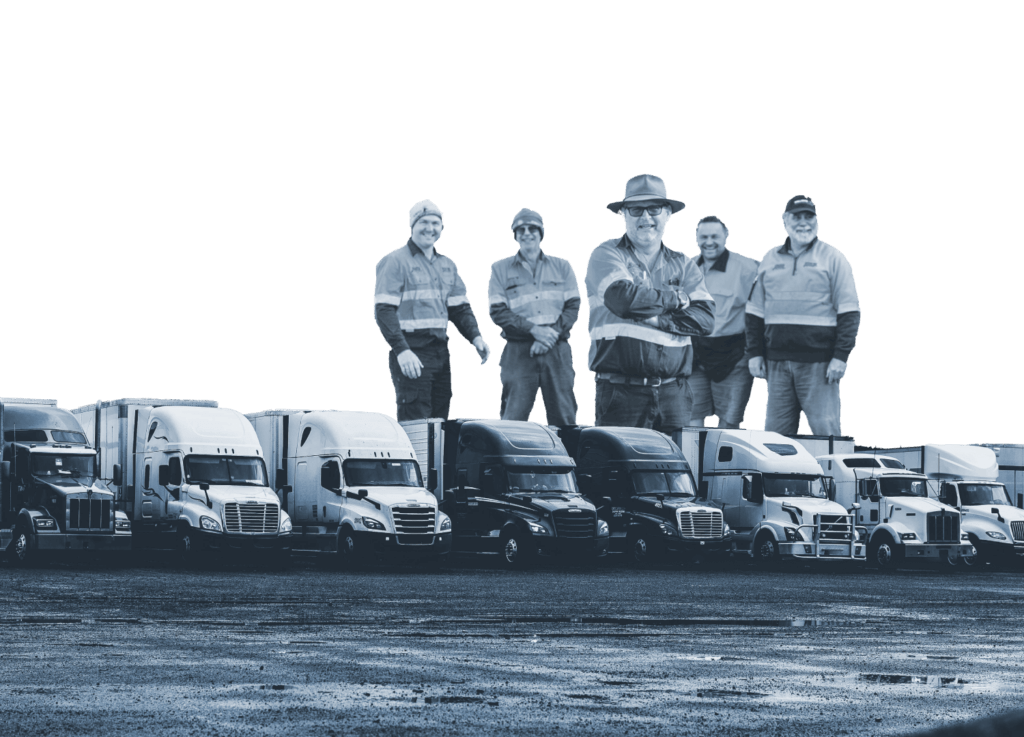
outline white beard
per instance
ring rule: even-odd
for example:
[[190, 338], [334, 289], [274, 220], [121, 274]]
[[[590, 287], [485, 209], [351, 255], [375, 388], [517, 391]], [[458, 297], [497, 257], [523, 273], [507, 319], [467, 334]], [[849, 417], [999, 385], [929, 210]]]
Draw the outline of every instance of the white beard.
[[786, 231], [790, 238], [792, 244], [799, 247], [805, 246], [812, 242], [817, 236], [817, 224], [813, 225], [810, 230], [798, 233], [786, 222], [785, 227]]

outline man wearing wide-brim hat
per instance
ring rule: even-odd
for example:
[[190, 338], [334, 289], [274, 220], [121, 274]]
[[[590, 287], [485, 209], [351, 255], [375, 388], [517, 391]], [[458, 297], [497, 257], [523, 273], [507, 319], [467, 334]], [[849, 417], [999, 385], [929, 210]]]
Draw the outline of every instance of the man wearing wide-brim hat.
[[590, 311], [590, 369], [596, 373], [596, 425], [652, 428], [668, 434], [687, 425], [693, 400], [686, 380], [692, 369], [693, 351], [690, 337], [711, 334], [715, 323], [714, 299], [706, 289], [702, 272], [693, 260], [666, 247], [661, 240], [671, 215], [683, 209], [684, 203], [668, 198], [664, 182], [654, 175], [641, 175], [628, 180], [624, 199], [607, 205], [610, 210], [623, 215], [626, 232], [621, 239], [605, 241], [593, 251], [588, 267], [586, 282]]

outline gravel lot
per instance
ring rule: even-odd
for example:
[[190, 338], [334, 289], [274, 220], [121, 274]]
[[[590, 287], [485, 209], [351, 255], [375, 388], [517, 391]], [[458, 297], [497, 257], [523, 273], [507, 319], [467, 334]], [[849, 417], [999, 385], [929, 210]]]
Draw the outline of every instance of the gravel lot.
[[132, 567], [58, 565], [29, 571], [0, 566], [0, 701], [7, 735], [87, 734], [322, 735], [359, 734], [655, 734], [778, 735], [905, 734], [1020, 708], [1024, 698], [1023, 574], [1012, 572], [869, 571], [796, 569], [765, 573], [745, 569], [633, 571], [613, 561], [594, 570], [557, 568], [507, 573], [470, 560], [438, 572], [391, 568], [344, 573], [301, 559], [285, 572], [263, 572], [236, 565], [182, 572], [158, 560], [139, 560]]

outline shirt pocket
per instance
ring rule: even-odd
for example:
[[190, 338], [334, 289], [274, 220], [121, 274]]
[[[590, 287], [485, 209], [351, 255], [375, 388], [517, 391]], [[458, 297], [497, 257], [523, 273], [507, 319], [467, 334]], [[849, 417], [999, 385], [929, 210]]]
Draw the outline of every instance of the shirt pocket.
[[523, 276], [517, 275], [509, 275], [504, 282], [504, 288], [509, 299], [513, 299], [520, 296], [523, 287], [527, 284], [527, 280]]

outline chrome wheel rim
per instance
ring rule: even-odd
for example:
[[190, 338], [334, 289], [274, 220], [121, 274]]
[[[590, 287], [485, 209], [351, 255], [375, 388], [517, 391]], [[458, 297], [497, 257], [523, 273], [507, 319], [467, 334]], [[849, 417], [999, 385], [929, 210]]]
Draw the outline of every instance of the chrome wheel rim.
[[633, 547], [634, 557], [638, 562], [642, 562], [646, 560], [648, 553], [648, 546], [646, 542], [643, 538], [638, 538]]
[[887, 567], [891, 565], [893, 560], [893, 555], [891, 547], [886, 543], [881, 543], [876, 552], [876, 561], [880, 566]]
[[767, 539], [764, 539], [758, 550], [761, 560], [768, 561], [774, 557], [774, 547], [771, 541]]
[[518, 553], [518, 546], [517, 541], [513, 538], [509, 538], [506, 542], [504, 549], [504, 555], [507, 562], [512, 563], [516, 560]]
[[28, 552], [28, 541], [26, 533], [19, 533], [15, 539], [14, 546], [14, 554], [19, 561], [23, 561], [26, 559]]

